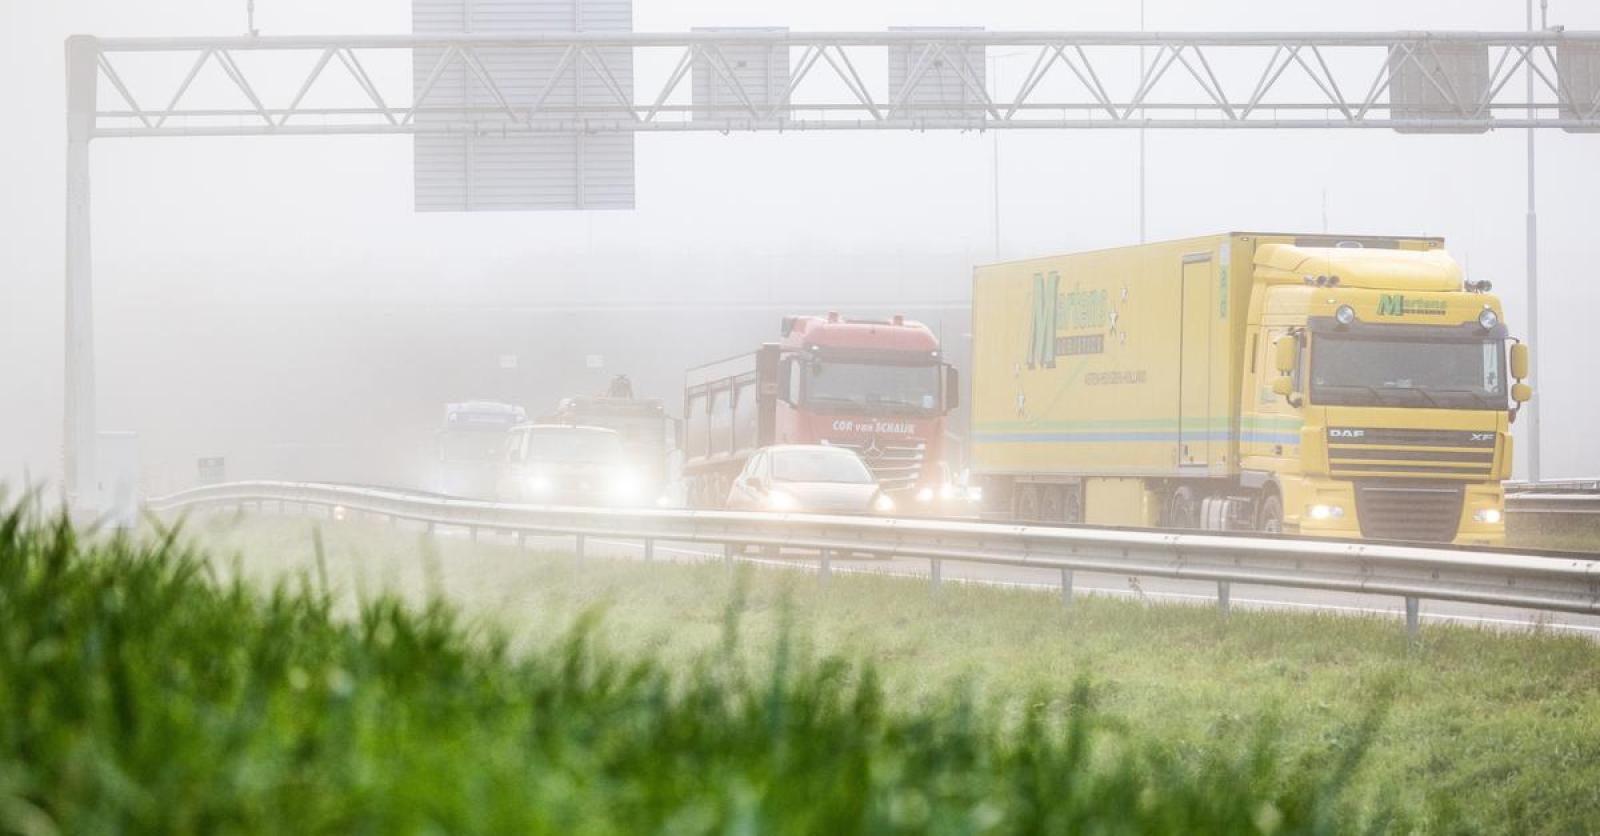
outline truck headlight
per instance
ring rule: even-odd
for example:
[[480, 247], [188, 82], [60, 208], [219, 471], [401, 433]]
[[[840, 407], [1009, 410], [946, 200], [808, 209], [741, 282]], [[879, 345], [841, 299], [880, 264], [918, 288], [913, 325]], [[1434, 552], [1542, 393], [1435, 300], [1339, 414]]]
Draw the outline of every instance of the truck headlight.
[[1350, 326], [1356, 321], [1356, 312], [1350, 305], [1341, 305], [1336, 309], [1335, 318], [1339, 325], [1344, 326]]
[[886, 494], [879, 493], [873, 501], [872, 507], [875, 512], [883, 514], [894, 513], [896, 506], [894, 500]]
[[554, 487], [552, 480], [547, 476], [540, 474], [536, 474], [526, 478], [526, 486], [529, 493], [536, 496], [541, 496], [550, 494]]
[[923, 487], [916, 493], [916, 500], [920, 503], [926, 504], [932, 502], [935, 496], [935, 492], [933, 488], [929, 487]]
[[1308, 507], [1307, 514], [1311, 519], [1318, 520], [1341, 519], [1344, 515], [1344, 510], [1342, 506], [1329, 504], [1316, 504]]
[[1499, 524], [1503, 519], [1503, 514], [1501, 510], [1497, 508], [1483, 508], [1474, 512], [1473, 517], [1475, 522], [1486, 524]]
[[1485, 330], [1492, 330], [1498, 323], [1498, 316], [1494, 310], [1485, 308], [1479, 315], [1477, 320], [1479, 325]]

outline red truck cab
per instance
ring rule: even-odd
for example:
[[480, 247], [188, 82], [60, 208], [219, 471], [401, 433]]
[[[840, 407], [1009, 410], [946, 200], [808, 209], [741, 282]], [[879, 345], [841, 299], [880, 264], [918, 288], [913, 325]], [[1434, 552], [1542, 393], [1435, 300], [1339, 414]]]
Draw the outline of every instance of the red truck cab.
[[944, 360], [937, 336], [926, 325], [897, 316], [886, 320], [847, 319], [833, 312], [825, 316], [793, 316], [782, 319], [781, 341], [763, 345], [758, 351], [688, 371], [685, 392], [685, 474], [691, 503], [703, 507], [721, 507], [732, 481], [753, 451], [772, 444], [828, 444], [850, 448], [862, 456], [884, 490], [892, 494], [904, 514], [936, 514], [953, 493], [946, 461], [946, 415], [958, 405], [959, 382], [955, 370]]

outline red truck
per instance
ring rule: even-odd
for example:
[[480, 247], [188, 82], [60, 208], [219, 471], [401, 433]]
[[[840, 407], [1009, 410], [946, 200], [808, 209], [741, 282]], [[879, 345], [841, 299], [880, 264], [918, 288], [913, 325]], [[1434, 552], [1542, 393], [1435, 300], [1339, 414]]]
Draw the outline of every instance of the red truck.
[[936, 335], [926, 325], [897, 316], [887, 320], [847, 319], [832, 311], [825, 316], [784, 316], [780, 342], [763, 344], [757, 351], [688, 370], [684, 398], [684, 474], [689, 503], [699, 508], [723, 507], [732, 483], [752, 453], [771, 444], [831, 444], [855, 450], [865, 460], [883, 489], [891, 494], [904, 514], [942, 514], [962, 493], [952, 485], [945, 457], [946, 415], [960, 404], [957, 371], [944, 360]]

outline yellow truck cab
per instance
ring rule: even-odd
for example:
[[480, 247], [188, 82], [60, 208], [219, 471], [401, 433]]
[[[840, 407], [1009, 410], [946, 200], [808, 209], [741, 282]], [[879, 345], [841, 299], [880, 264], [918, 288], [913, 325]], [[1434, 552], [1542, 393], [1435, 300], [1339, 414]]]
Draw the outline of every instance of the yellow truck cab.
[[1499, 302], [1486, 282], [1466, 281], [1439, 239], [1233, 233], [979, 267], [974, 280], [973, 470], [995, 510], [1018, 519], [1223, 530], [1291, 531], [1321, 536], [1487, 544], [1504, 542], [1503, 482], [1511, 473], [1510, 422], [1528, 397], [1526, 348], [1510, 339]]

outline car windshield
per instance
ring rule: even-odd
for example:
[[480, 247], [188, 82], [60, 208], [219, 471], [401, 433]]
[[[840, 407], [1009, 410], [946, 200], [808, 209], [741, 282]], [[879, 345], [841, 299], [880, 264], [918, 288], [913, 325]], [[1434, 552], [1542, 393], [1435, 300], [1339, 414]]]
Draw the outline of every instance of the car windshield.
[[818, 406], [843, 405], [864, 408], [888, 408], [893, 410], [931, 412], [940, 408], [941, 367], [935, 364], [923, 365], [885, 365], [826, 361], [807, 365], [806, 374], [806, 398], [810, 404]]
[[858, 457], [848, 451], [840, 450], [782, 450], [772, 453], [772, 479], [777, 482], [813, 482], [867, 484], [873, 481], [870, 473]]
[[584, 464], [613, 464], [622, 461], [623, 451], [619, 437], [614, 432], [591, 429], [571, 428], [533, 429], [527, 433], [526, 460], [533, 461]]
[[1312, 345], [1311, 401], [1328, 405], [1401, 406], [1466, 409], [1504, 409], [1507, 404], [1503, 344], [1498, 340], [1437, 342], [1341, 337], [1318, 335]]
[[440, 441], [440, 456], [443, 461], [460, 462], [486, 462], [498, 460], [504, 447], [507, 432], [502, 429], [474, 429], [449, 431], [442, 434]]

